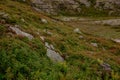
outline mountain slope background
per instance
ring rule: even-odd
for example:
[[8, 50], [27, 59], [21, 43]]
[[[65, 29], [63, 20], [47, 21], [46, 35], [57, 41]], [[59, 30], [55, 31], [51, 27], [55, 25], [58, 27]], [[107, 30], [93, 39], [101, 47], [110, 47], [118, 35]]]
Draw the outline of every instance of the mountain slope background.
[[[87, 23], [82, 20], [77, 26], [77, 22], [74, 23], [74, 21], [68, 22], [60, 20], [60, 17], [56, 17], [51, 16], [46, 13], [36, 11], [32, 4], [31, 6], [30, 3], [32, 2], [26, 1], [28, 2], [24, 2], [24, 0], [0, 0], [0, 80], [119, 80], [120, 78], [120, 58], [119, 60], [120, 54], [120, 44], [115, 42], [108, 38], [88, 33], [88, 32], [92, 30], [85, 32], [83, 28], [80, 28], [81, 32], [78, 30], [79, 26], [82, 26], [86, 24], [88, 26], [93, 26], [93, 24]], [[55, 47], [55, 51], [59, 53], [62, 58], [64, 58], [64, 62], [54, 62], [46, 55], [47, 51], [46, 47], [45, 42], [51, 44]], [[30, 39], [22, 35], [18, 35], [15, 31], [11, 30], [11, 27], [14, 28], [20, 29], [22, 31], [27, 35], [27, 33], [33, 36], [32, 39]], [[101, 18], [92, 18], [92, 20], [84, 20], [88, 22], [96, 20], [101, 20]], [[109, 35], [114, 34], [118, 34], [119, 30], [118, 26], [115, 30], [117, 29], [118, 31], [114, 33], [109, 34]], [[106, 30], [106, 25], [100, 25], [105, 28], [101, 30]], [[64, 14], [68, 15], [65, 11]], [[77, 27], [77, 31], [75, 30]], [[114, 30], [113, 28], [110, 30]], [[115, 38], [118, 37], [117, 35]], [[19, 29], [18, 32], [20, 32]], [[44, 41], [43, 39], [44, 36]]]
[[118, 0], [31, 0], [31, 5], [38, 11], [43, 11], [50, 14], [56, 15], [60, 15], [60, 14], [68, 16], [68, 15], [73, 16], [73, 15], [80, 16], [112, 16], [110, 15], [115, 16], [120, 16], [120, 1]]

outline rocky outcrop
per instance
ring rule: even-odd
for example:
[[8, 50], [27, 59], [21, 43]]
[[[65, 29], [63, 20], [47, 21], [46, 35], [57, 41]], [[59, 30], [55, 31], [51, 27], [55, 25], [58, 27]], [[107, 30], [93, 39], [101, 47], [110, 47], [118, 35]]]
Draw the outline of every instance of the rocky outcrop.
[[71, 14], [79, 14], [83, 13], [82, 14], [86, 13], [85, 10], [86, 9], [88, 8], [88, 12], [91, 8], [95, 8], [94, 9], [93, 11], [97, 9], [98, 10], [103, 11], [107, 11], [108, 14], [111, 15], [115, 13], [117, 13], [118, 16], [120, 12], [120, 0], [31, 0], [31, 1], [33, 8], [37, 10], [37, 11], [41, 11], [46, 12], [50, 14], [66, 13]]
[[45, 41], [45, 46], [47, 50], [47, 56], [54, 62], [64, 62], [64, 60], [59, 53], [55, 51], [55, 49], [53, 45], [46, 42]]
[[19, 36], [26, 37], [30, 40], [32, 40], [34, 37], [30, 34], [23, 31], [16, 27], [18, 25], [13, 26], [15, 27], [11, 26], [8, 28], [17, 35]]
[[81, 10], [77, 7], [79, 7], [79, 5], [76, 1], [72, 0], [32, 0], [31, 3], [32, 1], [32, 5], [34, 8], [35, 9], [38, 11], [42, 11], [46, 12], [50, 14], [56, 14], [60, 12], [61, 11], [63, 11], [68, 10], [69, 12], [72, 11], [70, 12], [77, 11], [79, 12]]
[[96, 21], [93, 23], [105, 25], [116, 26], [120, 26], [120, 19], [111, 19], [107, 20]]
[[96, 0], [96, 1], [95, 7], [98, 8], [96, 7], [103, 9], [111, 9], [120, 8], [120, 0]]
[[100, 10], [107, 10], [109, 15], [111, 15], [115, 13], [117, 13], [119, 16], [120, 10], [120, 0], [96, 0], [95, 8], [99, 9]]

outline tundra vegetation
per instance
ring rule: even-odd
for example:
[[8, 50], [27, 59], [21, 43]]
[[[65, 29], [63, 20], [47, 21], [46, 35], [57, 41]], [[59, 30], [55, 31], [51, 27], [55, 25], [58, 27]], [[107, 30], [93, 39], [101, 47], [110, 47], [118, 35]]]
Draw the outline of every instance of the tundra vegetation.
[[[111, 26], [107, 24], [91, 24], [95, 22], [94, 21], [98, 20], [107, 19], [111, 19], [115, 17], [111, 16], [107, 17], [99, 17], [102, 15], [106, 16], [107, 15], [103, 12], [97, 12], [97, 10], [93, 11], [94, 9], [91, 7], [87, 9], [83, 6], [85, 14], [77, 15], [77, 18], [73, 19], [69, 21], [64, 21], [62, 20], [65, 15], [68, 15], [66, 12], [60, 12], [60, 15], [66, 14], [63, 16], [53, 16], [49, 15], [46, 13], [38, 12], [33, 9], [30, 4], [29, 0], [25, 0], [27, 1], [27, 3], [22, 0], [0, 0], [0, 80], [120, 80], [120, 45], [119, 41], [117, 42], [116, 42], [109, 38], [116, 38], [120, 37], [120, 25]], [[46, 54], [47, 54], [47, 47], [45, 46], [45, 42], [52, 44], [51, 49], [58, 53], [64, 60], [65, 61], [56, 62], [52, 61]], [[13, 27], [17, 28], [18, 32], [18, 34], [15, 30], [10, 28]], [[81, 20], [81, 17], [84, 17], [85, 15], [85, 19]], [[94, 0], [89, 0], [94, 4]], [[89, 15], [85, 12], [89, 10]], [[31, 34], [32, 38], [28, 38]]]

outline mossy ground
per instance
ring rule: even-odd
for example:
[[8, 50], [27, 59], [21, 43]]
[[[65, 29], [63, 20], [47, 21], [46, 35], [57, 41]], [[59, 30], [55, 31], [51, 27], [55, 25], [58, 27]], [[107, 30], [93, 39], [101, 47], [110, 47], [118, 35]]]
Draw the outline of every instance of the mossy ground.
[[[83, 33], [84, 39], [79, 39], [80, 34], [77, 34], [73, 32], [73, 31], [75, 27], [70, 26], [58, 21], [54, 21], [54, 20], [47, 17], [40, 13], [34, 11], [28, 4], [14, 1], [10, 0], [4, 0], [6, 1], [1, 0], [0, 3], [0, 12], [4, 12], [9, 14], [9, 18], [5, 19], [6, 23], [5, 24], [20, 25], [20, 29], [33, 35], [35, 38], [31, 41], [26, 38], [15, 35], [11, 37], [8, 33], [7, 29], [4, 24], [1, 24], [0, 25], [0, 80], [102, 80], [103, 76], [102, 73], [103, 73], [102, 69], [99, 65], [103, 62], [105, 62], [111, 65], [112, 70], [112, 74], [110, 75], [105, 74], [104, 77], [105, 80], [119, 80], [120, 78], [120, 63], [119, 59], [120, 55], [120, 45], [115, 43], [110, 40], [97, 36], [87, 34]], [[40, 36], [42, 36], [46, 37], [46, 41], [53, 44], [58, 52], [65, 57], [65, 61], [64, 63], [60, 63], [54, 64], [46, 55], [46, 50], [44, 44], [40, 38]], [[46, 29], [51, 32], [54, 34], [52, 36], [48, 35], [42, 30]], [[97, 48], [89, 44], [92, 42], [94, 42], [98, 43], [99, 47]], [[46, 24], [42, 23], [40, 19], [43, 18], [47, 20], [49, 22]], [[24, 23], [21, 19], [25, 19]]]

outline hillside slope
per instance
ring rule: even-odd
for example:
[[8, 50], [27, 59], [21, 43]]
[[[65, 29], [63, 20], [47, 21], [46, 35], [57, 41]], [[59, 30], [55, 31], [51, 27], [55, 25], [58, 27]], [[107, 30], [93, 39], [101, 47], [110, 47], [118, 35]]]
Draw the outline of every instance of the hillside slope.
[[58, 20], [59, 19], [52, 19], [44, 14], [36, 12], [29, 4], [20, 1], [12, 0], [0, 0], [0, 80], [119, 80], [120, 78], [120, 44], [113, 41], [109, 39], [106, 39], [102, 37], [92, 35], [85, 32], [81, 32], [79, 29], [67, 24], [66, 22]]
[[114, 16], [112, 15], [116, 16], [120, 16], [120, 0], [31, 0], [31, 3], [32, 7], [38, 11], [42, 11], [50, 14], [57, 15], [61, 15], [59, 14], [66, 15], [74, 15], [81, 16], [79, 15], [84, 16], [112, 16], [110, 15]]

